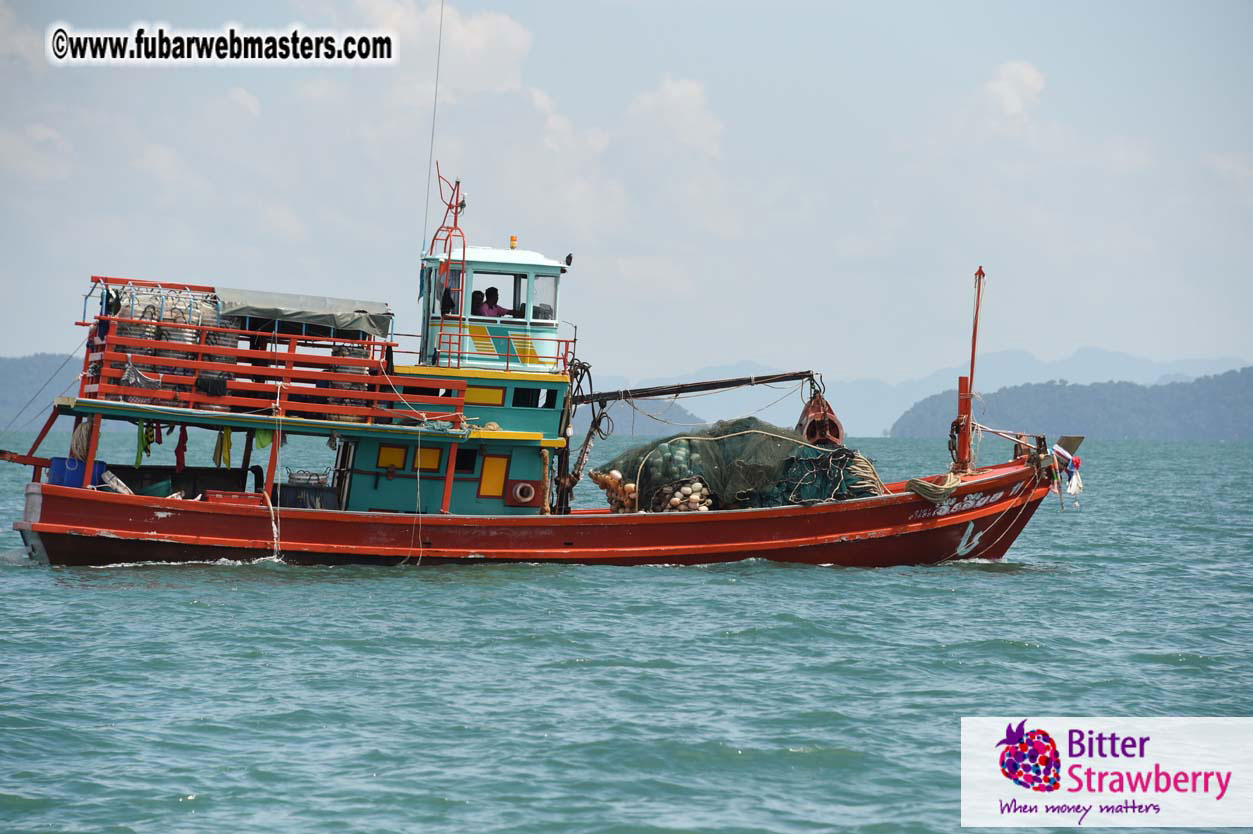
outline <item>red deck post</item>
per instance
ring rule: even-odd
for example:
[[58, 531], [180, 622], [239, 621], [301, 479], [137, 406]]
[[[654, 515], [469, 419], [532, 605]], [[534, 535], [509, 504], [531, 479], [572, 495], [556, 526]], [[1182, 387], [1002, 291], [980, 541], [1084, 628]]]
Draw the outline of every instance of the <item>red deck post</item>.
[[[55, 405], [53, 410], [36, 438], [27, 454], [33, 457], [59, 415]], [[33, 467], [32, 483], [38, 483], [42, 477], [42, 467], [37, 465]]]
[[279, 452], [282, 439], [281, 421], [280, 417], [284, 412], [284, 405], [286, 398], [286, 389], [281, 381], [275, 411], [276, 420], [271, 443], [270, 456], [267, 471], [265, 486], [265, 493], [267, 497], [271, 495], [276, 478]]
[[451, 497], [451, 492], [454, 480], [457, 454], [459, 447], [459, 443], [452, 443], [449, 448], [448, 459], [446, 463], [446, 471], [444, 481], [444, 485], [441, 508], [441, 513], [448, 514], [450, 509]]
[[78, 398], [84, 398], [86, 394], [86, 390], [88, 383], [88, 377], [87, 372], [90, 366], [90, 361], [94, 346], [99, 342], [102, 346], [104, 339], [97, 339], [96, 334], [99, 324], [93, 326], [89, 326], [88, 336], [86, 340], [82, 371], [79, 378]]
[[265, 485], [265, 493], [268, 497], [272, 493], [275, 481], [278, 461], [279, 447], [281, 443], [281, 429], [276, 422], [271, 443], [270, 455], [268, 464]]
[[972, 399], [970, 387], [970, 378], [962, 375], [958, 380], [958, 418], [959, 422], [955, 471], [959, 473], [964, 473], [970, 471], [971, 457], [972, 409]]
[[84, 472], [81, 486], [86, 487], [90, 485], [99, 441], [102, 416], [97, 413], [91, 420], [90, 440], [86, 459], [84, 463]]
[[27, 454], [33, 457], [59, 415], [55, 405], [52, 411], [29, 450]]

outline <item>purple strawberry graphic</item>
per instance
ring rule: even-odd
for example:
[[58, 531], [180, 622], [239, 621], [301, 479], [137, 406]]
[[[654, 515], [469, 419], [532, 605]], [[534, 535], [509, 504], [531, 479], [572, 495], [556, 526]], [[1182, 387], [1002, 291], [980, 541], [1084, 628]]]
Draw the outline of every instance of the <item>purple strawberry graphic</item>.
[[1024, 732], [1026, 722], [1025, 718], [1015, 729], [1010, 723], [1006, 728], [1006, 736], [996, 746], [1006, 745], [1000, 755], [1000, 768], [1006, 778], [1027, 789], [1040, 792], [1051, 792], [1059, 789], [1060, 761], [1057, 745], [1046, 731], [1037, 728]]

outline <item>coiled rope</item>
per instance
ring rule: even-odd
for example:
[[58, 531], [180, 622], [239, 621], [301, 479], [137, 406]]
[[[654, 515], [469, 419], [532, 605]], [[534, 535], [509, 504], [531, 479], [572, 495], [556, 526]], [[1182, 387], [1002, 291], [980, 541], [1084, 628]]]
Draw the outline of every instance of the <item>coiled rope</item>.
[[961, 477], [954, 473], [950, 472], [943, 475], [943, 481], [938, 484], [923, 478], [913, 478], [906, 482], [906, 489], [933, 503], [939, 503], [952, 495], [961, 484]]

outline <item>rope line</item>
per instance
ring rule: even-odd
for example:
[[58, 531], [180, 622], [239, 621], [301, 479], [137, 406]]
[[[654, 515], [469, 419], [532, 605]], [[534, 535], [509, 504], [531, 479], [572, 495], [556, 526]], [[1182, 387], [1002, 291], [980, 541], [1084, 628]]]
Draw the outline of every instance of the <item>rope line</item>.
[[[4, 428], [0, 430], [0, 437], [5, 434], [25, 411], [38, 397], [74, 356], [78, 349], [84, 346], [90, 336], [90, 331], [74, 349], [68, 353], [63, 361], [35, 392], [28, 400], [11, 418]], [[62, 393], [69, 388], [68, 384]]]
[[961, 477], [953, 472], [945, 473], [944, 479], [939, 485], [922, 478], [913, 478], [906, 482], [906, 489], [935, 504], [940, 503], [954, 493], [962, 481]]
[[[669, 420], [641, 409], [635, 405], [635, 399], [652, 400], [658, 400], [663, 398], [625, 398], [621, 400], [636, 412], [657, 422], [678, 427], [694, 428], [709, 425], [709, 422], [699, 423], [683, 423]], [[760, 413], [776, 405], [802, 389], [804, 381], [788, 389], [783, 395], [769, 403], [743, 416], [752, 416]], [[705, 396], [709, 394], [724, 393], [724, 391], [714, 391], [688, 395], [677, 395], [667, 398], [673, 404], [680, 399], [685, 399], [696, 396]], [[734, 390], [750, 386], [746, 385], [724, 390]], [[765, 387], [777, 389], [777, 385], [766, 385]]]

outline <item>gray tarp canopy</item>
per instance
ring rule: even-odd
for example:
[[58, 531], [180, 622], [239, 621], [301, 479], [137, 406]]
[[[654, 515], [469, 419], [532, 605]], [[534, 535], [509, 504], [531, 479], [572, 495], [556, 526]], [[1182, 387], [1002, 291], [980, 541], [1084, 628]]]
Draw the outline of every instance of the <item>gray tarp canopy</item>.
[[224, 288], [218, 287], [216, 293], [221, 303], [221, 315], [226, 316], [250, 317], [311, 324], [343, 330], [363, 331], [379, 338], [387, 338], [391, 328], [392, 315], [386, 303], [304, 295]]

